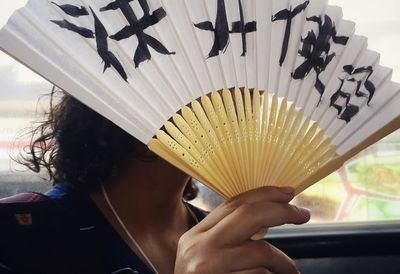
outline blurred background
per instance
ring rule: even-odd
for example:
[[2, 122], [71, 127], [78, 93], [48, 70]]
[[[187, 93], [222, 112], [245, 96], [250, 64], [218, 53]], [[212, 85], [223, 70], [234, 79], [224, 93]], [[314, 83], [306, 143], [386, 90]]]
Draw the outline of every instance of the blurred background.
[[[400, 131], [397, 131], [361, 153], [351, 160], [343, 167], [297, 197], [294, 202], [300, 206], [312, 209], [312, 223], [327, 222], [356, 221], [358, 222], [400, 220]], [[51, 91], [52, 85], [2, 52], [0, 53], [0, 198], [24, 191], [44, 191], [51, 187], [42, 177], [27, 171], [23, 166], [17, 164], [11, 159], [17, 159], [19, 154], [29, 142], [29, 138], [24, 135], [44, 113], [48, 105], [48, 99], [41, 96]], [[400, 1], [394, 0], [367, 1], [362, 0], [330, 0], [330, 4], [342, 6], [345, 18], [357, 22], [356, 33], [369, 37], [369, 48], [381, 52], [381, 64], [393, 68], [393, 80], [400, 83], [400, 54], [398, 49], [400, 45]], [[200, 195], [193, 203], [209, 211], [223, 200], [203, 185], [199, 184]], [[10, 0], [1, 2], [0, 15], [0, 28], [4, 25], [14, 10], [25, 5], [26, 0]]]

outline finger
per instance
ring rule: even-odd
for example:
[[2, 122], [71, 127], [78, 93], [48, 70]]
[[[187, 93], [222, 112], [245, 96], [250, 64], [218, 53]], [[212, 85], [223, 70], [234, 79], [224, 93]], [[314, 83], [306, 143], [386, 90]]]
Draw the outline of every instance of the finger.
[[226, 243], [231, 243], [236, 244], [248, 240], [252, 236], [263, 228], [267, 228], [287, 224], [301, 224], [310, 220], [310, 212], [306, 209], [301, 208], [288, 204], [265, 202], [264, 203], [248, 204], [243, 204], [235, 210], [211, 229], [212, 233], [216, 236], [216, 240]]
[[257, 241], [249, 241], [239, 246], [234, 247], [229, 250], [226, 256], [230, 258], [239, 258], [231, 260], [230, 267], [230, 271], [239, 271], [262, 268], [267, 269], [275, 273], [294, 273], [298, 274], [297, 268], [294, 262], [288, 256], [272, 245], [262, 240]]
[[295, 192], [293, 188], [289, 187], [281, 187], [283, 188], [278, 187], [266, 186], [268, 187], [263, 187], [251, 190], [241, 194], [227, 201], [228, 203], [231, 202], [240, 204], [245, 203], [253, 203], [265, 201], [276, 202], [287, 203], [291, 201], [294, 197]]
[[202, 231], [206, 231], [213, 227], [217, 224], [224, 218], [233, 212], [236, 208], [245, 203], [255, 203], [259, 202], [268, 201], [286, 203], [290, 201], [294, 198], [294, 188], [263, 187], [261, 188], [255, 189], [244, 193], [237, 196], [228, 200], [215, 209], [194, 228]]
[[245, 270], [241, 271], [229, 272], [232, 274], [274, 274], [267, 269], [263, 268], [257, 268], [255, 269]]
[[299, 274], [299, 272], [293, 260], [291, 259], [284, 253], [280, 250], [274, 246], [266, 242], [265, 242], [271, 250], [270, 254], [271, 255], [266, 258], [265, 262], [265, 267], [275, 274]]

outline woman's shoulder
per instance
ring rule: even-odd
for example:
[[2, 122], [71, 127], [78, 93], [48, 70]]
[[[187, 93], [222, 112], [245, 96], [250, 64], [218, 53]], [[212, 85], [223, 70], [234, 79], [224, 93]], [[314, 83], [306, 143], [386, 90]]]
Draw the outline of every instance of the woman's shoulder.
[[45, 194], [35, 193], [23, 193], [11, 197], [5, 198], [0, 200], [0, 225], [1, 229], [0, 238], [0, 264], [9, 269], [11, 273], [103, 273], [98, 262], [96, 262], [96, 251], [89, 234], [81, 231], [79, 221], [74, 217], [70, 210], [61, 206], [53, 199]]

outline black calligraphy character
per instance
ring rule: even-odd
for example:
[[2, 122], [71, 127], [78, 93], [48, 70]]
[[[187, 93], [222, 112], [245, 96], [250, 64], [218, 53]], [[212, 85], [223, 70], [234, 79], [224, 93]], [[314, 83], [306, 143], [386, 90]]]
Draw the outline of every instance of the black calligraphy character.
[[[108, 50], [108, 34], [105, 28], [92, 9], [90, 8], [94, 18], [94, 25], [95, 31], [75, 25], [66, 20], [50, 20], [54, 23], [61, 27], [76, 33], [86, 38], [96, 38], [97, 51], [104, 63], [104, 68], [103, 72], [110, 67], [114, 67], [122, 78], [127, 82], [127, 75], [123, 67], [116, 57], [112, 52]], [[77, 17], [86, 16], [90, 14], [84, 6], [79, 7], [71, 5], [59, 5], [53, 2], [52, 2], [68, 15], [73, 17]]]
[[84, 16], [89, 14], [86, 8], [83, 6], [77, 7], [79, 6], [70, 5], [68, 4], [60, 5], [54, 2], [50, 2], [53, 4], [57, 6], [61, 9], [62, 9], [64, 13], [68, 14], [69, 16], [76, 17]]
[[311, 1], [307, 0], [302, 4], [299, 5], [292, 10], [291, 6], [290, 9], [285, 9], [280, 11], [271, 17], [271, 21], [274, 22], [280, 20], [287, 20], [281, 54], [279, 62], [281, 67], [287, 55], [291, 31], [292, 19], [306, 9], [310, 2]]
[[242, 4], [240, 0], [238, 0], [240, 16], [240, 20], [232, 23], [232, 28], [230, 32], [231, 33], [239, 33], [241, 34], [242, 42], [242, 48], [243, 50], [241, 56], [245, 56], [247, 51], [246, 38], [246, 34], [251, 32], [255, 32], [257, 28], [256, 26], [256, 22], [254, 21], [250, 21], [252, 22], [245, 23], [243, 9]]
[[307, 37], [300, 39], [303, 45], [298, 54], [306, 59], [292, 74], [293, 79], [303, 79], [313, 70], [316, 72], [317, 76], [315, 87], [321, 96], [320, 101], [325, 90], [325, 86], [319, 78], [320, 74], [324, 71], [329, 64], [336, 55], [335, 53], [329, 54], [332, 40], [334, 44], [346, 45], [350, 37], [342, 36], [337, 36], [336, 26], [332, 20], [328, 15], [325, 15], [323, 23], [321, 16], [314, 16], [306, 19], [307, 21], [316, 22], [320, 30], [317, 37], [313, 30], [309, 31]]
[[251, 32], [255, 32], [257, 28], [255, 21], [245, 23], [243, 9], [242, 5], [241, 0], [238, 0], [239, 5], [240, 19], [232, 23], [232, 28], [230, 31], [229, 28], [225, 4], [225, 0], [218, 0], [217, 5], [217, 14], [215, 24], [215, 28], [211, 21], [206, 21], [199, 23], [193, 25], [201, 30], [212, 31], [214, 34], [214, 42], [212, 47], [208, 55], [208, 58], [214, 57], [219, 55], [219, 52], [225, 52], [226, 48], [228, 47], [230, 35], [232, 33], [240, 33], [242, 37], [242, 52], [241, 56], [245, 56], [247, 51], [246, 34]]
[[[348, 76], [346, 78], [347, 81], [356, 83], [356, 90], [355, 95], [358, 97], [364, 97], [368, 98], [367, 104], [369, 104], [373, 97], [375, 93], [375, 86], [369, 79], [373, 73], [373, 69], [372, 66], [355, 68], [351, 65], [347, 65], [343, 67], [344, 72], [346, 72]], [[356, 77], [366, 75], [367, 76], [365, 80], [361, 79], [357, 80]], [[367, 94], [363, 91], [361, 91], [362, 85], [363, 85], [366, 90]]]
[[[77, 33], [82, 36], [86, 38], [94, 38], [94, 33], [92, 30], [75, 25], [66, 20], [49, 20], [53, 23], [56, 24], [60, 27], [71, 31]], [[50, 2], [60, 8], [63, 12], [70, 16], [75, 17], [79, 17], [89, 15], [89, 14], [86, 8], [82, 6], [80, 7], [75, 6], [71, 5], [59, 5], [54, 2]]]
[[99, 55], [102, 59], [104, 62], [104, 68], [103, 73], [108, 67], [113, 66], [124, 80], [127, 81], [127, 76], [124, 69], [121, 64], [118, 60], [117, 58], [112, 52], [108, 50], [108, 44], [107, 42], [108, 34], [104, 26], [93, 11], [91, 8], [95, 21], [95, 29], [97, 46], [97, 50]]
[[138, 45], [135, 51], [134, 58], [135, 67], [138, 67], [141, 62], [151, 59], [151, 54], [148, 47], [149, 45], [151, 47], [159, 53], [166, 55], [172, 55], [176, 52], [171, 52], [159, 41], [153, 37], [145, 33], [144, 30], [160, 22], [166, 15], [165, 10], [161, 7], [157, 9], [150, 15], [150, 9], [147, 0], [138, 0], [144, 14], [142, 18], [138, 19], [135, 13], [129, 3], [134, 0], [115, 0], [115, 1], [100, 9], [100, 11], [107, 11], [120, 9], [127, 20], [129, 24], [113, 35], [109, 38], [119, 41], [130, 37], [136, 35], [138, 41]]
[[[330, 107], [333, 107], [338, 111], [339, 119], [346, 121], [346, 123], [350, 122], [350, 121], [359, 111], [359, 107], [355, 105], [351, 104], [350, 105], [351, 94], [344, 91], [343, 92], [343, 88], [345, 81], [345, 79], [340, 79], [341, 83], [341, 84], [337, 92], [336, 92], [331, 96], [330, 103]], [[345, 100], [345, 104], [337, 104], [340, 98], [344, 98]], [[344, 112], [343, 110], [344, 107]]]
[[[373, 72], [372, 66], [355, 68], [351, 65], [347, 65], [343, 67], [343, 71], [347, 75], [343, 78], [339, 78], [341, 84], [338, 90], [331, 96], [330, 103], [330, 107], [334, 107], [338, 112], [339, 118], [347, 122], [348, 123], [359, 111], [359, 107], [350, 103], [351, 93], [343, 91], [345, 83], [353, 83], [356, 85], [355, 89], [355, 93], [356, 97], [364, 97], [368, 98], [367, 104], [369, 104], [373, 97], [375, 92], [375, 86], [369, 79]], [[340, 98], [345, 98], [345, 104], [340, 105], [338, 102]], [[368, 94], [360, 90], [363, 85], [368, 93]], [[367, 77], [363, 80], [362, 77], [366, 74]]]
[[214, 57], [218, 55], [220, 51], [225, 51], [228, 45], [229, 41], [229, 28], [225, 6], [225, 0], [218, 0], [217, 9], [217, 14], [216, 18], [215, 29], [211, 21], [206, 21], [199, 23], [193, 25], [202, 30], [210, 31], [214, 32], [214, 43], [210, 51], [208, 56], [209, 58]]

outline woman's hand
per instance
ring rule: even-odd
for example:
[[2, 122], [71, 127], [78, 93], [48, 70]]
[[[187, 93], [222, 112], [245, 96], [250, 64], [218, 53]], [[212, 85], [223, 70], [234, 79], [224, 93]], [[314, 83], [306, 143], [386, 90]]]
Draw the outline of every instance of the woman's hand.
[[293, 261], [281, 251], [263, 240], [254, 241], [249, 238], [262, 229], [287, 224], [301, 224], [306, 222], [311, 218], [308, 210], [295, 207], [288, 203], [294, 198], [294, 191], [290, 188], [265, 187], [260, 189], [247, 192], [225, 202], [209, 214], [204, 220], [184, 234], [179, 241], [175, 267], [175, 274], [202, 273], [223, 274], [227, 273], [244, 274], [268, 273], [285, 274], [299, 273]]

